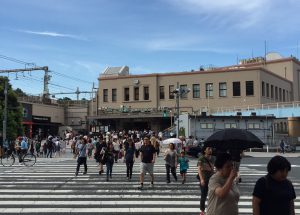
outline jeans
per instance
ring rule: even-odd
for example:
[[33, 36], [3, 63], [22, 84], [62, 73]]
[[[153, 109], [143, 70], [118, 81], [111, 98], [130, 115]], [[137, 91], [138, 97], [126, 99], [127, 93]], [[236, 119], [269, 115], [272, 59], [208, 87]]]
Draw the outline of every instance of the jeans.
[[87, 163], [87, 158], [85, 157], [78, 157], [77, 164], [76, 172], [79, 172], [80, 167], [83, 163], [85, 171], [86, 173], [87, 171], [87, 165], [86, 161]]
[[113, 162], [107, 161], [106, 164], [106, 175], [108, 179], [109, 175], [111, 177], [112, 176], [112, 172]]
[[129, 162], [126, 161], [127, 173], [127, 177], [131, 179], [132, 177], [133, 163], [133, 161]]
[[201, 211], [205, 211], [205, 203], [208, 193], [208, 181], [206, 182], [205, 180], [205, 184], [204, 186], [200, 185], [201, 193], [200, 205], [200, 209]]
[[176, 168], [177, 167], [171, 167], [170, 165], [166, 164], [166, 169], [167, 177], [167, 181], [170, 182], [170, 170], [175, 180], [177, 181]]
[[51, 159], [52, 157], [52, 149], [48, 149], [47, 158], [49, 157], [49, 154]]

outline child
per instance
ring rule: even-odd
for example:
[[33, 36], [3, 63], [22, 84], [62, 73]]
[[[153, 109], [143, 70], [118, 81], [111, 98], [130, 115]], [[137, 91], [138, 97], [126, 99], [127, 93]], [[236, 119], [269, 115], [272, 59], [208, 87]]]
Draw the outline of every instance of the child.
[[186, 181], [186, 176], [187, 170], [189, 167], [189, 161], [185, 156], [185, 152], [183, 151], [181, 151], [180, 156], [179, 160], [178, 158], [178, 162], [180, 165], [180, 173], [183, 179], [182, 183], [183, 185]]

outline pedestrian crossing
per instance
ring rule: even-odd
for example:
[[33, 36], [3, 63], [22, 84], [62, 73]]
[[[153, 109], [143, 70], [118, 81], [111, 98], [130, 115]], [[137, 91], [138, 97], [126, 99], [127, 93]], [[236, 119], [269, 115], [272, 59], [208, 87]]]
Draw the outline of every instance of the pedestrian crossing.
[[[71, 158], [51, 159], [40, 158], [35, 166], [31, 167], [14, 166], [9, 168], [5, 167], [0, 167], [0, 214], [46, 214], [50, 215], [59, 214], [148, 214], [199, 214], [200, 198], [200, 192], [199, 183], [196, 178], [197, 171], [196, 160], [191, 159], [186, 184], [181, 184], [181, 178], [179, 175], [177, 183], [173, 180], [170, 184], [166, 184], [166, 179], [165, 168], [163, 159], [159, 157], [154, 167], [155, 179], [154, 187], [150, 187], [150, 176], [146, 175], [143, 190], [138, 190], [139, 180], [139, 161], [134, 165], [132, 182], [126, 179], [126, 167], [124, 163], [120, 162], [114, 164], [112, 179], [106, 183], [106, 175], [99, 176], [96, 163], [92, 160], [88, 160], [88, 174], [84, 175], [81, 173], [75, 178], [76, 160]], [[260, 177], [266, 174], [265, 171], [256, 169], [252, 165], [242, 164], [240, 168], [243, 182], [239, 185], [241, 196], [239, 203], [239, 214], [252, 214], [252, 193], [255, 182]], [[300, 179], [292, 179], [296, 192], [299, 192], [300, 186]], [[295, 203], [296, 210], [296, 214], [300, 214], [300, 201], [298, 198]]]

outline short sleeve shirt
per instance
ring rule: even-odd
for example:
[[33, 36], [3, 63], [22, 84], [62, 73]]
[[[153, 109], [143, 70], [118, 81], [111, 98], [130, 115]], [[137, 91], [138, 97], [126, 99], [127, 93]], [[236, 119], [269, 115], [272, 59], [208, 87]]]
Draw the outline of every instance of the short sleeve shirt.
[[149, 144], [151, 145], [143, 145], [140, 150], [140, 153], [141, 151], [143, 157], [142, 158], [142, 162], [145, 163], [151, 163], [153, 159], [153, 157], [156, 152], [156, 151], [153, 145]]
[[259, 178], [254, 188], [253, 195], [261, 200], [260, 207], [260, 214], [264, 214], [269, 215], [267, 214], [278, 215], [290, 215], [290, 202], [296, 198], [295, 190], [292, 184], [289, 180], [285, 180], [281, 182], [276, 181], [269, 175]]
[[207, 211], [207, 215], [238, 215], [238, 207], [239, 195], [240, 197], [239, 191], [235, 183], [233, 183], [231, 188], [229, 192], [224, 198], [220, 198], [215, 194], [215, 190], [219, 187], [223, 187], [225, 185], [227, 178], [224, 178], [217, 173], [210, 178], [208, 186], [208, 196]]
[[198, 164], [198, 166], [200, 166], [202, 170], [202, 173], [205, 179], [205, 181], [208, 181], [211, 176], [213, 175], [214, 171], [214, 166], [211, 160], [203, 156], [202, 155], [199, 159]]

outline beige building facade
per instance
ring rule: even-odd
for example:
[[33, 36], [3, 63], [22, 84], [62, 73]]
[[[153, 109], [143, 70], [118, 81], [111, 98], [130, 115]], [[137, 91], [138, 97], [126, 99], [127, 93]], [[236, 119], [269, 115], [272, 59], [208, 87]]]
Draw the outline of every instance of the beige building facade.
[[98, 110], [96, 115], [89, 118], [94, 120], [94, 124], [103, 125], [111, 125], [115, 129], [130, 129], [135, 123], [125, 125], [121, 122], [139, 117], [140, 122], [144, 119], [154, 117], [157, 123], [154, 127], [148, 119], [147, 123], [137, 123], [136, 126], [145, 126], [151, 129], [160, 130], [172, 125], [172, 118], [177, 111], [176, 106], [176, 96], [172, 92], [178, 88], [190, 89], [190, 92], [180, 98], [179, 111], [181, 113], [187, 112], [191, 114], [200, 115], [205, 113], [209, 115], [220, 109], [228, 107], [249, 106], [253, 105], [280, 102], [287, 102], [299, 100], [299, 77], [300, 65], [299, 61], [294, 58], [279, 59], [266, 61], [257, 61], [250, 63], [244, 63], [232, 66], [200, 71], [136, 75], [131, 75], [128, 73], [117, 72], [116, 67], [112, 67], [115, 71], [109, 74], [109, 70], [106, 68], [106, 74], [101, 74], [99, 78], [99, 86], [97, 102]]

